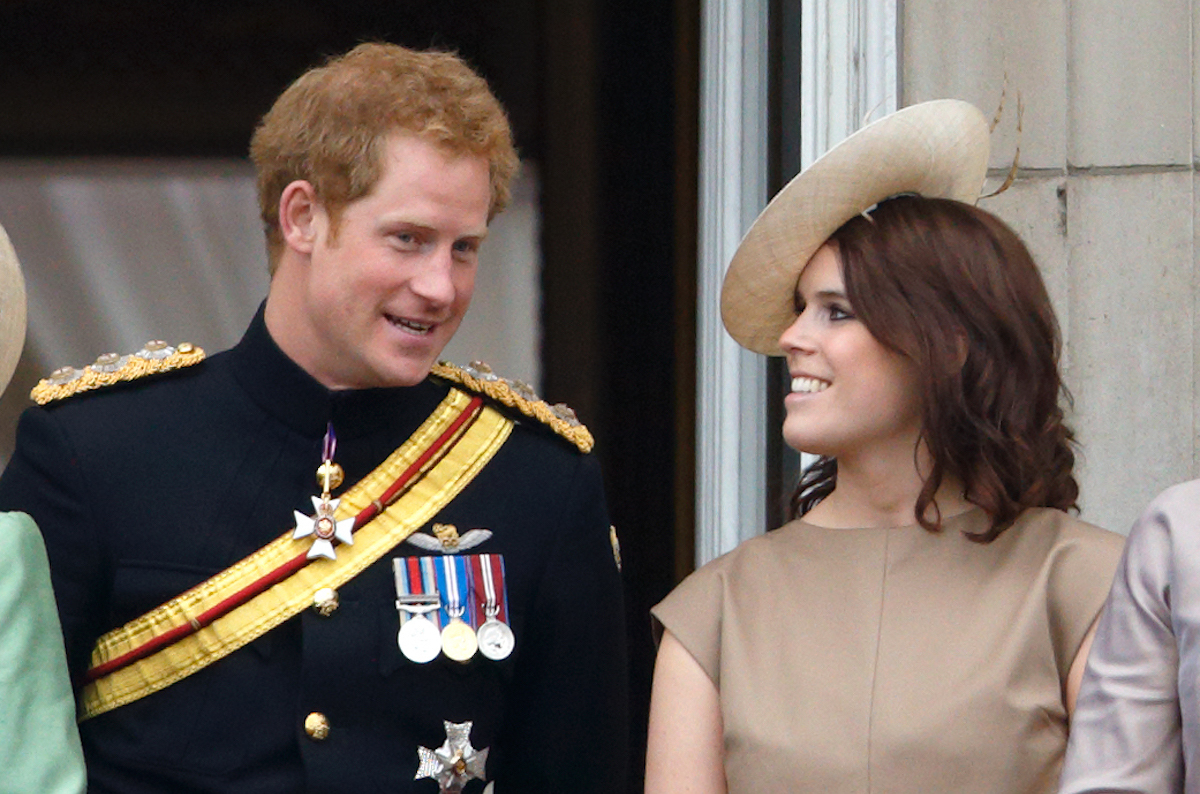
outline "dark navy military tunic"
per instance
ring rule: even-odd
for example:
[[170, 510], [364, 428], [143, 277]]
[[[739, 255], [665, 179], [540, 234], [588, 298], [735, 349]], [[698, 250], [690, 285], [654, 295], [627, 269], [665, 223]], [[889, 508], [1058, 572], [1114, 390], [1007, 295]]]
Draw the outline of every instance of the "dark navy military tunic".
[[[340, 607], [326, 618], [310, 610], [177, 684], [80, 724], [92, 792], [373, 792], [437, 794], [439, 787], [432, 779], [415, 780], [419, 745], [435, 750], [446, 741], [444, 722], [472, 722], [471, 746], [490, 749], [486, 771], [498, 794], [514, 792], [621, 792], [626, 788], [626, 668], [621, 581], [614, 561], [598, 463], [535, 421], [522, 419], [496, 457], [434, 521], [493, 532], [492, 538], [467, 553], [503, 553], [515, 650], [507, 660], [410, 662], [399, 651], [392, 557], [430, 554], [405, 542], [339, 590]], [[0, 510], [23, 510], [35, 518], [46, 540], [72, 675], [83, 673], [96, 638], [171, 599], [259, 549], [294, 526], [294, 509], [310, 515], [326, 425], [333, 422], [345, 483], [335, 496], [366, 475], [406, 440], [446, 395], [449, 386], [432, 378], [409, 388], [328, 391], [285, 356], [269, 336], [260, 311], [239, 345], [185, 370], [88, 393], [22, 414], [15, 455], [0, 480]], [[330, 729], [323, 741], [310, 738], [303, 723], [314, 712], [325, 716]], [[464, 791], [481, 792], [485, 784], [475, 779]]]

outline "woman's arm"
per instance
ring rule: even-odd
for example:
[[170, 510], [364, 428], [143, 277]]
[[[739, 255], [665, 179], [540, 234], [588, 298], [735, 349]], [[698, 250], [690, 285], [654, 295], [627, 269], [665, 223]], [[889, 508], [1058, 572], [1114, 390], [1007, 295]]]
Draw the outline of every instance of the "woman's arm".
[[650, 711], [645, 790], [646, 794], [727, 794], [723, 763], [723, 725], [717, 688], [700, 665], [670, 632], [664, 632], [656, 662]]
[[[1182, 593], [1172, 586], [1172, 529], [1168, 511], [1153, 503], [1131, 532], [1108, 599], [1097, 623], [1094, 640], [1070, 724], [1070, 734], [1059, 794], [1101, 794], [1111, 792], [1150, 792], [1168, 794], [1183, 791], [1185, 765], [1178, 683], [1181, 661], [1171, 613]], [[1195, 514], [1195, 504], [1189, 504], [1184, 514]]]
[[65, 657], [44, 546], [33, 521], [26, 514], [0, 512], [0, 794], [31, 792], [42, 794], [78, 794], [86, 789], [85, 769], [75, 718], [75, 702], [70, 688]]
[[1095, 636], [1099, 616], [1093, 621], [1082, 641], [1068, 672], [1064, 696], [1064, 700], [1069, 720], [1074, 714], [1075, 706], [1082, 681], [1089, 653]]

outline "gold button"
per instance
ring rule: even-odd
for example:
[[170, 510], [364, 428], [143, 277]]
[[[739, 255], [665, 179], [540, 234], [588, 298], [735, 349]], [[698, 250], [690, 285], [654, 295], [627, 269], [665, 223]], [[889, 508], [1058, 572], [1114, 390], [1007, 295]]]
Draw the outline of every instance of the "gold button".
[[314, 595], [313, 602], [313, 608], [321, 617], [328, 617], [336, 611], [339, 605], [338, 593], [334, 588], [320, 588]]
[[317, 486], [326, 491], [336, 490], [342, 483], [344, 479], [344, 471], [340, 465], [331, 461], [325, 461], [317, 468]]
[[324, 714], [317, 712], [312, 712], [305, 718], [304, 725], [305, 731], [308, 736], [315, 741], [323, 741], [329, 736], [330, 727], [327, 719]]

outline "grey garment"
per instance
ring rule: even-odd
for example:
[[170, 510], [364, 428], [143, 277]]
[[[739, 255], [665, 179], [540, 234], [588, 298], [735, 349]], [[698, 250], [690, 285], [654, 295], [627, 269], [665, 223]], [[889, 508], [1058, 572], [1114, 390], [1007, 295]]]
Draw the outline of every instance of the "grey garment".
[[1097, 630], [1074, 715], [1060, 793], [1140, 792], [1200, 794], [1200, 599], [1200, 479], [1172, 487], [1156, 498], [1133, 527]]
[[24, 513], [0, 512], [0, 794], [77, 794], [85, 789], [84, 762], [75, 721], [75, 704], [68, 681], [67, 666], [44, 546], [33, 520]]

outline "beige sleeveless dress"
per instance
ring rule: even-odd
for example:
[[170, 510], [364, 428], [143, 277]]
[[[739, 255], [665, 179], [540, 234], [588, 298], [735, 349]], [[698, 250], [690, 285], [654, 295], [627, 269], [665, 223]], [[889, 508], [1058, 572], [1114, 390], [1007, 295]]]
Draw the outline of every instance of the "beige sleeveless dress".
[[1062, 685], [1080, 643], [1105, 600], [1124, 539], [1055, 510], [1031, 509], [990, 545], [969, 541], [962, 533], [985, 531], [988, 517], [977, 508], [947, 521], [939, 534], [914, 526], [886, 529], [825, 529], [797, 521], [748, 542], [689, 576], [652, 613], [681, 642], [718, 686], [724, 723], [725, 768], [730, 794], [780, 792], [948, 794], [1054, 792], [1068, 735]]

